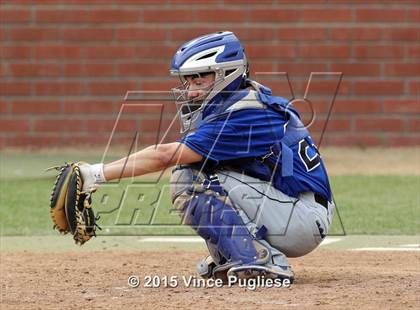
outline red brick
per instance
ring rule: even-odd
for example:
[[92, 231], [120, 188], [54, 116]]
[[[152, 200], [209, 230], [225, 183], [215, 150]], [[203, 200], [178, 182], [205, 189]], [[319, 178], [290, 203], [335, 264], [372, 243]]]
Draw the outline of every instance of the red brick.
[[[274, 39], [275, 39], [276, 28], [262, 28], [254, 26], [255, 27], [245, 27], [247, 28], [239, 27], [233, 27], [229, 27], [230, 31], [234, 32], [241, 42], [254, 41], [270, 41]], [[205, 33], [214, 32], [214, 29], [213, 31], [205, 32], [201, 32], [201, 34]]]
[[83, 94], [84, 84], [80, 81], [40, 81], [35, 83], [35, 90], [37, 95], [79, 95]]
[[[216, 3], [219, 1], [217, 0], [169, 0], [169, 3], [178, 4], [204, 4], [202, 3], [209, 4]], [[253, 0], [260, 2], [258, 1], [267, 2], [272, 0]], [[228, 3], [232, 1], [224, 1], [225, 4], [230, 4]], [[135, 1], [137, 0], [133, 0]]]
[[67, 28], [63, 30], [62, 36], [64, 40], [71, 41], [109, 41], [113, 39], [113, 29], [109, 28], [80, 28], [75, 29]]
[[406, 146], [418, 146], [420, 143], [420, 135], [415, 135], [411, 136], [405, 135], [396, 135], [398, 136], [392, 135], [393, 136], [388, 135], [385, 140], [385, 145], [390, 146], [399, 146], [397, 147]]
[[[16, 4], [23, 5], [38, 5], [40, 4], [38, 0], [13, 0], [13, 4], [16, 5]], [[57, 0], [42, 0], [43, 4], [57, 4]], [[4, 4], [5, 3], [6, 4], [5, 2], [9, 0], [2, 0]], [[0, 2], [1, 4], [1, 0]]]
[[168, 91], [172, 88], [176, 87], [180, 84], [174, 81], [145, 81], [141, 83], [141, 90], [148, 91]]
[[8, 111], [8, 102], [2, 100], [1, 102], [0, 100], [0, 113], [7, 113]]
[[137, 47], [137, 48], [135, 52], [136, 53], [136, 57], [155, 58], [160, 57], [167, 59], [167, 57], [172, 57], [175, 53], [177, 48], [173, 46], [153, 44], [149, 44], [145, 46]]
[[7, 37], [6, 30], [4, 29], [0, 29], [0, 40], [2, 41], [6, 41], [6, 35]]
[[21, 114], [39, 114], [58, 113], [60, 110], [60, 106], [59, 102], [55, 101], [50, 101], [36, 100], [28, 99], [26, 100], [12, 101], [11, 109], [12, 113]]
[[388, 99], [390, 100], [385, 100], [383, 103], [383, 108], [385, 113], [420, 113], [420, 105], [418, 101], [419, 100], [412, 100], [392, 99]]
[[331, 28], [330, 32], [331, 36], [331, 39], [336, 40], [356, 41], [375, 40], [381, 40], [381, 28], [365, 27], [341, 27], [339, 28]]
[[404, 92], [404, 86], [402, 81], [356, 81], [354, 84], [354, 93], [358, 95], [402, 95]]
[[388, 76], [418, 76], [420, 73], [420, 64], [418, 63], [389, 63], [385, 64], [385, 75]]
[[[163, 111], [165, 116], [171, 118], [173, 114], [169, 114], [166, 112], [176, 111], [176, 109], [173, 109], [174, 101], [172, 93], [169, 89], [165, 89], [158, 92], [145, 92], [142, 90], [132, 91], [125, 96], [122, 102], [118, 102], [118, 112], [122, 108], [122, 112], [125, 114], [132, 115], [137, 114], [140, 116], [145, 113], [154, 117], [157, 112], [160, 115]], [[166, 102], [170, 102], [169, 106]]]
[[[226, 5], [235, 4], [233, 5], [244, 4], [270, 4], [274, 1], [270, 0], [223, 0], [224, 4]], [[190, 2], [193, 3], [197, 2], [199, 3], [201, 1], [195, 0], [170, 0], [170, 2], [177, 3], [186, 3]], [[212, 0], [212, 2], [216, 2], [216, 0]]]
[[415, 132], [419, 133], [420, 131], [420, 119], [409, 119], [408, 122], [408, 130], [411, 132]]
[[151, 115], [158, 117], [168, 108], [168, 105], [163, 103], [150, 102], [138, 101], [128, 101], [124, 102], [120, 102], [118, 106], [117, 105], [117, 110], [123, 114], [121, 115], [125, 115], [129, 114], [133, 115], [137, 114], [142, 115], [144, 114]]
[[362, 114], [377, 113], [381, 112], [381, 103], [377, 101], [372, 100], [352, 99], [343, 99], [337, 98], [334, 103], [332, 111], [333, 115], [338, 114]]
[[419, 23], [420, 21], [420, 10], [416, 9], [412, 10], [409, 10], [407, 13], [407, 21], [412, 22]]
[[250, 10], [250, 22], [274, 22], [278, 23], [287, 22], [295, 22], [299, 20], [302, 11], [294, 9], [273, 9], [267, 8], [269, 9], [256, 9]]
[[80, 58], [82, 51], [80, 46], [72, 45], [46, 45], [40, 46], [35, 47], [35, 51], [34, 54], [35, 58], [42, 59], [69, 59]]
[[56, 64], [41, 64], [19, 63], [20, 64], [15, 63], [8, 66], [12, 76], [17, 77], [38, 77], [59, 76], [61, 72], [60, 65]]
[[420, 39], [420, 30], [417, 28], [391, 28], [387, 29], [384, 29], [383, 36], [384, 40], [405, 41], [414, 41], [418, 42]]
[[327, 121], [328, 120], [324, 119], [317, 117], [319, 118], [315, 118], [315, 120], [312, 124], [308, 124], [308, 129], [311, 131], [320, 132], [324, 129], [325, 123], [327, 123], [326, 132], [326, 133], [331, 132], [337, 132], [337, 131], [341, 132], [345, 132], [350, 130], [350, 120], [348, 119], [335, 119], [331, 118]]
[[85, 114], [94, 114], [105, 113], [109, 114], [113, 113], [113, 107], [114, 105], [112, 101], [102, 100], [79, 100], [75, 101], [64, 101], [64, 113]]
[[359, 58], [399, 58], [403, 57], [404, 52], [402, 46], [396, 45], [381, 45], [383, 46], [377, 45], [374, 46], [360, 45], [353, 46], [353, 51], [354, 57]]
[[[92, 146], [92, 145], [97, 146], [102, 146], [104, 150], [109, 140], [109, 133], [100, 134], [100, 133], [91, 134], [87, 133], [83, 133], [81, 134], [73, 134], [69, 136], [66, 136], [61, 139], [61, 143], [64, 145], [79, 146], [83, 146], [88, 148]], [[128, 151], [129, 150], [129, 146], [128, 145], [127, 150]]]
[[84, 131], [86, 121], [73, 119], [45, 119], [41, 120], [34, 120], [33, 127], [35, 131], [40, 132], [53, 132], [51, 133], [60, 132], [77, 132]]
[[145, 4], [156, 4], [156, 0], [117, 0], [113, 1], [116, 2], [118, 4], [140, 4], [138, 5]]
[[7, 146], [16, 147], [34, 148], [55, 146], [59, 145], [60, 139], [59, 135], [43, 135], [41, 136], [37, 134], [36, 136], [25, 134], [19, 134], [7, 138]]
[[4, 119], [0, 119], [0, 132], [27, 132], [29, 129], [29, 122], [28, 120]]
[[339, 146], [354, 146], [365, 147], [376, 146], [380, 145], [382, 141], [377, 135], [372, 135], [359, 133], [355, 134], [342, 134], [334, 135], [334, 133], [326, 132], [326, 144], [330, 145]]
[[28, 82], [20, 81], [10, 82], [2, 81], [0, 84], [0, 94], [3, 96], [24, 95], [30, 95], [31, 89], [30, 83]]
[[0, 11], [0, 20], [2, 24], [8, 23], [16, 23], [29, 22], [30, 20], [31, 14], [30, 10], [14, 9], [8, 9], [2, 8]]
[[278, 33], [277, 38], [279, 40], [291, 40], [295, 41], [300, 40], [325, 40], [327, 36], [327, 29], [323, 28], [305, 27], [294, 28], [288, 27], [290, 28], [282, 29], [278, 29], [277, 32]]
[[134, 23], [139, 21], [140, 14], [140, 10], [126, 9], [125, 10], [119, 9], [101, 9], [92, 11], [92, 22], [103, 23]]
[[363, 22], [404, 22], [405, 18], [406, 10], [400, 9], [382, 9], [384, 8], [378, 9], [373, 9], [369, 8], [369, 9], [364, 8], [362, 9], [356, 9], [356, 20]]
[[349, 46], [343, 45], [318, 45], [312, 44], [310, 45], [301, 45], [299, 49], [299, 53], [302, 58], [349, 58]]
[[132, 58], [136, 56], [136, 46], [98, 46], [90, 46], [86, 47], [87, 58], [98, 59], [105, 59], [124, 58], [124, 59], [128, 58]]
[[407, 49], [407, 56], [411, 58], [420, 58], [420, 45], [416, 46], [408, 46]]
[[195, 14], [189, 9], [145, 9], [143, 12], [143, 22], [148, 23], [175, 23], [180, 22], [191, 23], [195, 18]]
[[125, 41], [161, 41], [165, 40], [166, 34], [167, 29], [151, 28], [147, 28], [143, 26], [136, 27], [124, 28], [119, 28], [115, 29], [115, 34], [116, 40]]
[[10, 39], [14, 41], [55, 41], [61, 39], [60, 30], [56, 28], [32, 27], [27, 27], [23, 28], [16, 28], [10, 29]]
[[[290, 99], [294, 96], [292, 96], [292, 90], [291, 92], [290, 86], [286, 78], [276, 77], [277, 78], [269, 77], [264, 78], [262, 77], [258, 77], [258, 82], [270, 88], [274, 94]], [[295, 85], [293, 85], [293, 89], [296, 93]]]
[[161, 64], [163, 63], [125, 63], [123, 64], [118, 64], [117, 69], [118, 75], [125, 76], [136, 76], [140, 77], [157, 76], [168, 76], [169, 65], [167, 63]]
[[399, 132], [404, 130], [404, 120], [397, 118], [371, 118], [367, 119], [355, 119], [355, 127], [356, 131], [370, 132], [374, 131], [381, 132]]
[[349, 76], [379, 76], [380, 74], [380, 64], [374, 64], [352, 63], [348, 63], [342, 64], [336, 63], [331, 65], [331, 71], [340, 72], [342, 72], [344, 77]]
[[[333, 96], [337, 90], [338, 86], [338, 94], [342, 95], [349, 94], [350, 86], [349, 82], [341, 80], [340, 84], [338, 84], [338, 78], [335, 80], [331, 80], [321, 81], [314, 78], [310, 83], [308, 93], [309, 98], [316, 95], [328, 95]], [[308, 80], [301, 83], [301, 88], [299, 89], [305, 90], [308, 84]]]
[[68, 4], [102, 4], [100, 5], [114, 4], [114, 1], [112, 0], [65, 0], [65, 3]]
[[67, 76], [113, 76], [113, 64], [93, 63], [84, 64], [76, 63], [64, 64], [64, 75]]
[[[198, 37], [202, 35], [207, 33], [211, 33], [219, 31], [219, 28], [215, 25], [208, 24], [208, 27], [203, 27], [199, 26], [191, 28], [192, 27], [170, 27], [172, 28], [167, 30], [170, 31], [170, 36], [172, 40], [176, 41], [180, 41], [183, 43], [196, 37]], [[236, 30], [233, 27], [232, 30]], [[238, 38], [242, 39], [242, 36]]]
[[252, 64], [250, 66], [250, 74], [253, 75], [257, 72], [272, 72], [276, 71], [275, 68], [274, 64], [270, 61], [255, 61], [257, 62], [252, 62]]
[[92, 12], [91, 10], [73, 9], [69, 10], [69, 9], [65, 10], [61, 9], [37, 9], [36, 12], [36, 19], [37, 23], [82, 23], [90, 21]]
[[348, 22], [352, 20], [352, 12], [349, 8], [341, 9], [325, 9], [327, 8], [319, 9], [313, 9], [307, 8], [302, 11], [301, 16], [303, 21], [308, 22]]
[[244, 22], [246, 19], [246, 15], [243, 10], [237, 9], [230, 9], [225, 8], [221, 9], [210, 9], [196, 10], [194, 15], [197, 22], [227, 22], [231, 23], [240, 22]]
[[418, 81], [409, 81], [408, 85], [409, 93], [410, 95], [414, 95], [418, 97], [420, 88], [420, 82]]
[[29, 58], [31, 55], [31, 47], [27, 46], [20, 46], [14, 45], [6, 46], [2, 45], [4, 46], [0, 46], [0, 59], [18, 59]]
[[7, 64], [1, 63], [0, 64], [0, 77], [5, 77], [7, 74], [7, 70], [8, 72], [6, 65]]
[[88, 93], [92, 95], [111, 95], [123, 97], [126, 93], [128, 91], [138, 90], [139, 88], [138, 83], [133, 81], [118, 81], [112, 82], [106, 81], [108, 82], [89, 82], [87, 86], [88, 88]]
[[[323, 63], [297, 63], [284, 62], [280, 63], [277, 63], [277, 70], [275, 71], [281, 72], [285, 72], [289, 74], [289, 76], [295, 75], [299, 75], [305, 76], [309, 78], [311, 72], [326, 72], [327, 70], [327, 65]], [[251, 64], [251, 69], [253, 65], [253, 61]]]
[[292, 44], [283, 44], [279, 45], [265, 44], [249, 44], [246, 48], [247, 57], [248, 55], [251, 59], [256, 58], [289, 58], [296, 57], [297, 55], [295, 46]]
[[[99, 120], [95, 119], [93, 120], [88, 120], [87, 123], [87, 131], [90, 132], [94, 132], [111, 133], [117, 121], [117, 119], [105, 120]], [[135, 132], [139, 129], [137, 125], [136, 124], [136, 120], [133, 120], [119, 119], [114, 133], [118, 134], [120, 132]]]
[[141, 133], [159, 133], [163, 134], [164, 133], [168, 130], [172, 130], [176, 127], [178, 127], [174, 124], [179, 124], [178, 120], [175, 120], [175, 121], [171, 126], [172, 120], [155, 118], [157, 119], [140, 119], [140, 129]]

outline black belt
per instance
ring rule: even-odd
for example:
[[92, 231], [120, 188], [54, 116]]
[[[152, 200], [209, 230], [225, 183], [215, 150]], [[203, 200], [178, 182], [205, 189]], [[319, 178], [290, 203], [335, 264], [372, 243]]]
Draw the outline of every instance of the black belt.
[[328, 200], [321, 195], [317, 193], [314, 193], [314, 198], [317, 203], [322, 205], [323, 206], [328, 210]]

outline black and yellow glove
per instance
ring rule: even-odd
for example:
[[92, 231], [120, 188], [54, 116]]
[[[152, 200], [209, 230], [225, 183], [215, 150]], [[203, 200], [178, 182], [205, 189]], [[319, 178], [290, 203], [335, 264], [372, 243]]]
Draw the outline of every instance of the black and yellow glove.
[[65, 234], [71, 231], [76, 244], [82, 245], [96, 235], [96, 219], [94, 213], [91, 207], [92, 202], [91, 197], [93, 191], [85, 192], [82, 191], [83, 185], [83, 179], [80, 170], [80, 166], [86, 163], [82, 162], [75, 163], [67, 163], [63, 166], [59, 167], [53, 167], [59, 171], [51, 195], [50, 212], [55, 228], [61, 233]]

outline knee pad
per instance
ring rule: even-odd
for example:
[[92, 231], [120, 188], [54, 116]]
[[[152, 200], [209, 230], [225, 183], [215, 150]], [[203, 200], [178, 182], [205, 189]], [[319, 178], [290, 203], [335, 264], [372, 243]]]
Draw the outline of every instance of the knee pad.
[[269, 253], [262, 254], [255, 248], [255, 239], [248, 230], [241, 218], [234, 208], [227, 195], [221, 188], [219, 184], [212, 184], [212, 180], [205, 174], [189, 167], [178, 169], [174, 171], [171, 179], [171, 191], [173, 203], [176, 209], [181, 212], [183, 219], [183, 223], [189, 225], [202, 237], [209, 243], [215, 246], [220, 253], [227, 261], [244, 264], [249, 263], [265, 263], [269, 258]]
[[213, 193], [195, 193], [185, 205], [183, 217], [183, 222], [189, 225], [202, 237], [207, 241], [215, 245], [220, 253], [229, 261], [248, 263], [256, 260], [257, 256], [256, 250], [253, 244], [253, 238], [237, 213], [227, 202], [227, 196], [222, 197], [218, 197]]

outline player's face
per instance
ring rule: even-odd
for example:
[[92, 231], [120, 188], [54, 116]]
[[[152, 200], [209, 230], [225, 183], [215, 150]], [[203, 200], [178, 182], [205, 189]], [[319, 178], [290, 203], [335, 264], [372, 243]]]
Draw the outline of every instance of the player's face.
[[195, 75], [186, 76], [185, 78], [188, 84], [188, 99], [191, 100], [199, 99], [204, 97], [213, 85], [215, 79], [215, 75], [212, 71], [208, 73], [203, 73]]

